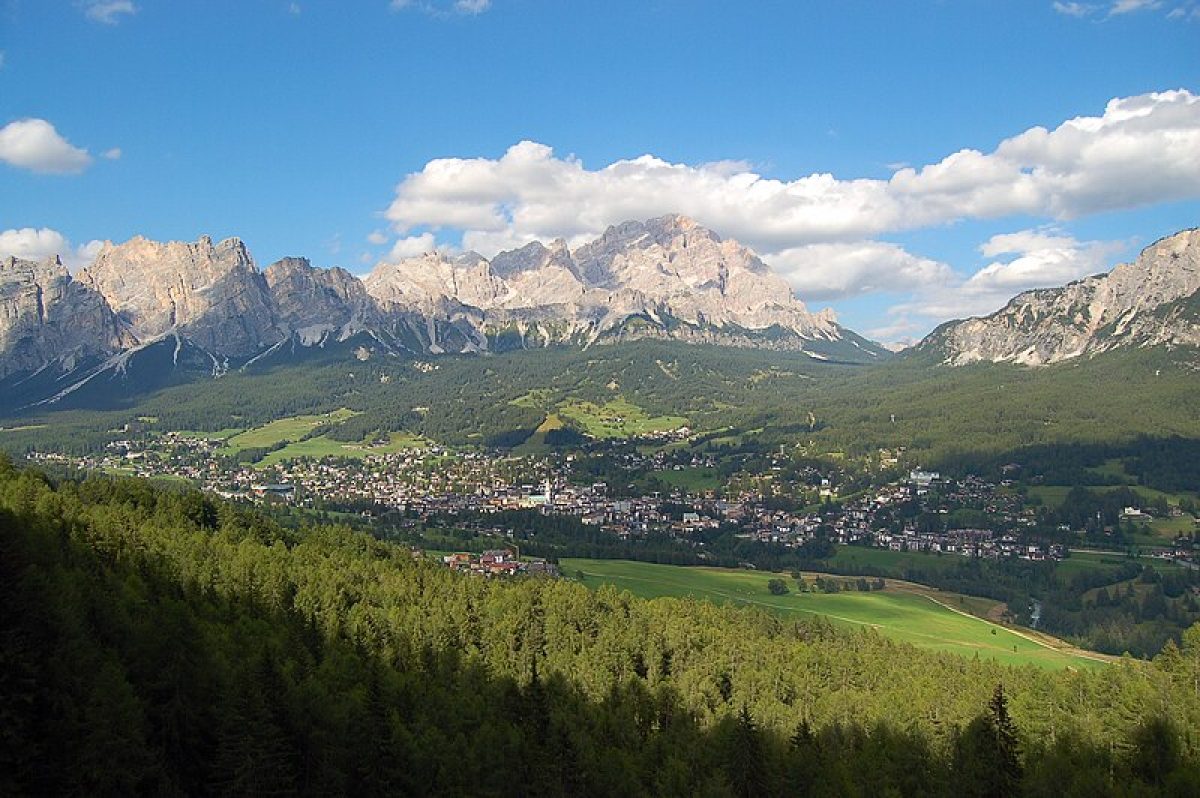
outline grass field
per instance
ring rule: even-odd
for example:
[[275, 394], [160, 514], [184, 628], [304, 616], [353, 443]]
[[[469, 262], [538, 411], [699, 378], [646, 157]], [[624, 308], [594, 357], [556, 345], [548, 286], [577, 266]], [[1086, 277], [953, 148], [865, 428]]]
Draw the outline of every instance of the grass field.
[[[1072, 550], [1069, 557], [1059, 562], [1057, 568], [1059, 574], [1068, 574], [1090, 570], [1105, 569], [1114, 570], [1131, 559], [1123, 553], [1112, 552]], [[1181, 570], [1185, 567], [1172, 561], [1146, 556], [1140, 556], [1135, 559], [1137, 563], [1146, 566], [1151, 566], [1159, 571], [1176, 571]]]
[[23, 425], [7, 427], [0, 426], [0, 432], [19, 432], [30, 431], [45, 428], [47, 424], [30, 424], [28, 425]]
[[682, 488], [686, 491], [696, 492], [719, 489], [721, 482], [720, 477], [714, 468], [684, 468], [679, 470], [666, 470], [654, 472], [654, 476], [661, 482], [669, 486]]
[[[546, 443], [546, 436], [548, 432], [564, 428], [564, 424], [561, 418], [555, 413], [549, 413], [538, 426], [530, 437], [513, 450], [513, 454], [524, 455], [535, 455], [545, 453], [551, 449]], [[514, 400], [514, 404], [518, 403]]]
[[992, 659], [1009, 664], [1032, 664], [1049, 668], [1097, 666], [1102, 658], [1091, 659], [1022, 634], [950, 608], [957, 597], [904, 583], [876, 592], [802, 593], [774, 596], [767, 590], [767, 581], [780, 575], [762, 572], [709, 568], [693, 568], [614, 560], [565, 559], [560, 562], [564, 575], [571, 576], [582, 570], [587, 585], [609, 583], [642, 597], [687, 596], [718, 602], [759, 606], [786, 616], [821, 615], [842, 626], [853, 628], [872, 628], [884, 635], [924, 648]]
[[265, 468], [287, 460], [305, 457], [318, 459], [331, 456], [361, 459], [369, 455], [379, 455], [397, 452], [430, 445], [426, 439], [405, 432], [393, 432], [386, 444], [373, 446], [368, 443], [353, 443], [334, 440], [325, 436], [320, 436], [293, 442], [278, 450], [269, 453], [256, 464], [256, 468]]
[[[840, 546], [833, 557], [828, 561], [835, 570], [852, 570], [870, 567], [900, 577], [909, 569], [918, 569], [928, 572], [952, 568], [963, 560], [959, 555], [949, 554], [940, 555], [921, 552], [897, 552], [883, 549], [853, 546]], [[1057, 573], [1066, 575], [1087, 570], [1107, 569], [1114, 570], [1130, 558], [1122, 552], [1080, 551], [1072, 549], [1071, 556], [1057, 563]], [[1135, 559], [1142, 565], [1151, 565], [1161, 571], [1179, 570], [1184, 567], [1174, 562], [1146, 556], [1140, 556]]]
[[924, 552], [897, 552], [885, 549], [857, 546], [839, 546], [834, 556], [828, 561], [836, 569], [850, 570], [871, 567], [899, 576], [909, 569], [918, 569], [926, 571], [937, 571], [951, 569], [962, 561], [962, 557], [955, 554], [936, 554]]
[[231, 455], [245, 449], [270, 447], [280, 443], [298, 441], [320, 425], [340, 422], [354, 415], [354, 412], [343, 408], [327, 414], [313, 415], [300, 415], [279, 419], [258, 427], [253, 428], [228, 438], [224, 447], [220, 450], [220, 454]]
[[595, 438], [627, 438], [652, 432], [672, 430], [686, 425], [689, 420], [680, 416], [650, 416], [645, 410], [620, 396], [601, 405], [584, 401], [570, 401], [561, 405], [557, 412], [561, 418], [572, 423], [585, 433]]
[[[1148, 501], [1154, 501], [1160, 498], [1165, 499], [1168, 504], [1178, 506], [1183, 497], [1197, 498], [1190, 494], [1168, 493], [1144, 486], [1131, 485], [1117, 485], [1083, 486], [1095, 493], [1103, 493], [1124, 487], [1128, 487]], [[1045, 506], [1054, 509], [1060, 508], [1073, 486], [1055, 485], [1035, 485], [1028, 488], [1029, 495], [1039, 497]]]
[[189, 438], [204, 438], [214, 440], [226, 440], [245, 431], [245, 428], [226, 428], [215, 431], [185, 430], [177, 430], [173, 433], [179, 436]]

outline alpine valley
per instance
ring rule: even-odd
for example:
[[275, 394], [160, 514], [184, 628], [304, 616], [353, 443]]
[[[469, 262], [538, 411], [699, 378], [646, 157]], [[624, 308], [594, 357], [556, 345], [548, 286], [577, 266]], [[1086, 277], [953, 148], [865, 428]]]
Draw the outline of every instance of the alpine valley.
[[[501, 752], [536, 794], [876, 794], [889, 785], [908, 795], [1058, 794], [1064, 777], [1083, 793], [1096, 771], [1110, 784], [1188, 792], [1200, 779], [1195, 763], [1200, 636], [1200, 230], [1186, 230], [1152, 244], [1133, 262], [1065, 286], [1022, 293], [993, 315], [944, 324], [913, 348], [895, 354], [807, 308], [755, 253], [679, 215], [617, 225], [574, 251], [559, 240], [484, 257], [435, 253], [379, 265], [364, 279], [288, 257], [259, 271], [241, 240], [107, 244], [74, 275], [57, 260], [0, 262], [0, 450], [0, 527], [5, 529], [0, 595], [24, 708], [69, 692], [118, 736], [116, 763], [92, 768], [119, 789], [230, 793], [349, 792], [513, 792], [480, 763]], [[18, 747], [12, 785], [89, 783], [74, 764]], [[60, 713], [15, 713], [17, 738], [76, 740]], [[89, 735], [81, 750], [108, 750]]]
[[[1060, 288], [1026, 292], [990, 316], [947, 323], [899, 356], [839, 325], [830, 311], [813, 313], [755, 253], [679, 215], [611, 226], [601, 237], [572, 251], [561, 240], [500, 253], [489, 261], [471, 252], [382, 262], [362, 281], [341, 268], [318, 268], [301, 258], [285, 258], [260, 271], [241, 240], [105, 244], [92, 263], [73, 275], [56, 259], [0, 262], [0, 411], [31, 424], [51, 417], [79, 445], [91, 445], [110, 434], [80, 436], [67, 420], [89, 419], [88, 427], [120, 428], [135, 417], [161, 417], [176, 428], [221, 429], [265, 422], [297, 412], [355, 411], [328, 432], [344, 436], [405, 430], [451, 445], [521, 442], [548, 419], [587, 432], [557, 409], [572, 401], [603, 402], [625, 396], [651, 415], [682, 417], [697, 431], [747, 427], [771, 439], [776, 429], [799, 429], [835, 450], [904, 446], [936, 459], [957, 451], [991, 451], [1059, 440], [1118, 440], [1140, 435], [1191, 435], [1198, 431], [1193, 383], [1200, 340], [1200, 231], [1186, 230], [1152, 244], [1136, 261]], [[1117, 381], [1123, 388], [1075, 402], [1072, 396], [1098, 377]], [[10, 431], [3, 443], [19, 447], [29, 441]]]

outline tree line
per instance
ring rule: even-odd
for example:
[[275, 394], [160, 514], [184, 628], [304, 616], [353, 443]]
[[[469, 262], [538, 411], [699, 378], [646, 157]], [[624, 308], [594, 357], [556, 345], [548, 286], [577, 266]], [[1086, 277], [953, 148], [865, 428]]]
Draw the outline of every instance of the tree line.
[[334, 525], [287, 529], [256, 512], [138, 480], [101, 478], [58, 482], [0, 460], [0, 792], [7, 794], [492, 794], [754, 795], [790, 793], [943, 795], [1194, 794], [1200, 789], [1200, 626], [1151, 662], [1052, 672], [917, 650], [870, 633], [838, 630], [819, 619], [786, 622], [763, 612], [679, 599], [642, 600], [608, 587], [593, 591], [565, 580], [537, 579], [497, 582], [461, 575], [414, 557], [409, 549]]

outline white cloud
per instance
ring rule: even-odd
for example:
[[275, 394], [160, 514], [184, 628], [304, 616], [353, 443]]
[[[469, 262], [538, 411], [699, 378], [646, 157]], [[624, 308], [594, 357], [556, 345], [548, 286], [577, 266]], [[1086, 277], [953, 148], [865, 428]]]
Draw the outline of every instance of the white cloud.
[[88, 0], [83, 5], [85, 13], [88, 17], [103, 24], [114, 25], [119, 23], [123, 15], [134, 15], [137, 11], [137, 6], [130, 0]]
[[94, 239], [84, 244], [74, 247], [73, 254], [64, 258], [64, 262], [73, 272], [92, 263], [106, 242], [101, 240]]
[[1141, 11], [1159, 9], [1162, 5], [1162, 0], [1116, 0], [1112, 5], [1109, 12], [1110, 16], [1114, 16]]
[[295, 2], [291, 2], [288, 7], [288, 12], [292, 15], [300, 15], [302, 12], [301, 6]]
[[435, 251], [437, 247], [433, 233], [427, 232], [419, 235], [402, 238], [393, 245], [389, 255], [392, 260], [402, 260], [407, 258], [418, 257], [426, 253]]
[[76, 247], [61, 233], [49, 228], [22, 228], [0, 231], [0, 258], [5, 258], [10, 256], [25, 260], [40, 260], [57, 255], [67, 267], [74, 271], [90, 263], [95, 257], [104, 242], [94, 240]]
[[57, 132], [53, 125], [46, 120], [33, 118], [11, 122], [0, 130], [0, 160], [17, 167], [43, 173], [69, 174], [82, 172], [93, 160], [86, 150], [73, 146]]
[[1102, 115], [1070, 119], [1052, 130], [1037, 126], [999, 143], [991, 153], [964, 149], [928, 166], [900, 169], [889, 179], [841, 179], [818, 173], [787, 180], [765, 178], [740, 161], [687, 165], [645, 155], [590, 170], [574, 156], [559, 157], [547, 145], [523, 140], [497, 158], [442, 158], [403, 178], [385, 215], [400, 236], [416, 229], [460, 231], [464, 246], [478, 247], [485, 256], [513, 243], [562, 237], [573, 243], [598, 235], [610, 224], [679, 212], [767, 254], [818, 243], [855, 242], [896, 231], [934, 226], [960, 220], [1024, 215], [1062, 220], [1097, 212], [1200, 196], [1200, 96], [1181, 90], [1110, 100]]
[[767, 259], [773, 268], [782, 275], [805, 300], [834, 300], [881, 292], [908, 292], [949, 283], [954, 280], [954, 272], [947, 264], [913, 255], [894, 243], [864, 241], [855, 243], [823, 243], [788, 249], [768, 255]]
[[373, 230], [367, 237], [368, 243], [378, 246], [387, 243], [388, 237], [383, 231], [377, 230]]
[[69, 249], [69, 244], [66, 238], [58, 231], [48, 228], [19, 228], [0, 231], [0, 257], [15, 257], [27, 260], [40, 260], [48, 256], [63, 253]]
[[1110, 258], [1125, 247], [1125, 242], [1097, 241], [1079, 241], [1054, 229], [1021, 231], [993, 236], [979, 247], [981, 254], [993, 260], [967, 278], [956, 276], [943, 284], [934, 282], [915, 292], [910, 300], [895, 305], [889, 309], [890, 324], [868, 331], [868, 335], [881, 335], [886, 340], [906, 341], [906, 336], [923, 332], [946, 320], [985, 315], [1000, 309], [1015, 295], [1032, 289], [1054, 287], [1107, 270]]
[[915, 319], [906, 311], [898, 310], [894, 308], [887, 313], [889, 321], [885, 324], [868, 329], [862, 332], [872, 340], [880, 342], [886, 347], [895, 351], [917, 343], [928, 330], [930, 325], [926, 319]]
[[560, 156], [544, 144], [523, 140], [496, 158], [440, 158], [400, 180], [385, 215], [398, 238], [391, 257], [410, 256], [434, 249], [437, 241], [455, 241], [486, 256], [536, 240], [562, 238], [575, 247], [622, 221], [679, 212], [751, 247], [788, 279], [800, 298], [809, 301], [845, 299], [873, 294], [908, 295], [871, 334], [897, 341], [949, 318], [992, 312], [1021, 290], [1060, 284], [1104, 269], [1115, 245], [1102, 242], [1080, 242], [1051, 226], [994, 236], [980, 247], [986, 262], [973, 274], [960, 274], [947, 265], [878, 239], [900, 231], [942, 226], [956, 221], [1026, 217], [1049, 222], [1163, 202], [1200, 198], [1200, 96], [1179, 90], [1113, 99], [1099, 115], [1072, 118], [1052, 128], [1033, 127], [1001, 141], [991, 151], [961, 150], [925, 166], [899, 166], [890, 179], [845, 179], [820, 173], [779, 180], [762, 176], [747, 162], [731, 160], [691, 165], [646, 155], [589, 168], [574, 155]]
[[1123, 242], [1079, 242], [1075, 238], [1052, 231], [1025, 230], [1016, 233], [995, 235], [979, 247], [985, 257], [994, 258], [1001, 255], [1016, 255], [1008, 260], [995, 260], [974, 274], [967, 282], [965, 287], [969, 293], [977, 295], [996, 293], [1006, 298], [1025, 290], [1055, 286], [1104, 271], [1110, 257], [1124, 247]]
[[102, 157], [109, 160], [117, 160], [121, 158], [122, 154], [121, 148], [117, 147], [113, 147], [103, 152]]
[[1097, 10], [1097, 5], [1078, 2], [1052, 2], [1052, 8], [1060, 14], [1077, 17], [1084, 17], [1093, 13]]

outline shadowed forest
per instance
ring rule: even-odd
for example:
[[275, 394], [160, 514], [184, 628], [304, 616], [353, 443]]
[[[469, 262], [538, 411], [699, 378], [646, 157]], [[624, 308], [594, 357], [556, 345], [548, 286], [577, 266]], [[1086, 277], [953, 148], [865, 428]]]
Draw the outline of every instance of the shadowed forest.
[[7, 794], [284, 795], [288, 794], [957, 795], [1193, 795], [1200, 791], [1200, 626], [1149, 663], [1132, 661], [1094, 670], [1050, 672], [915, 650], [871, 633], [836, 630], [820, 620], [785, 621], [762, 612], [673, 599], [644, 600], [607, 588], [596, 591], [563, 580], [531, 579], [501, 583], [454, 574], [397, 546], [339, 527], [282, 528], [263, 516], [186, 491], [106, 478], [59, 482], [0, 463], [0, 792]]

